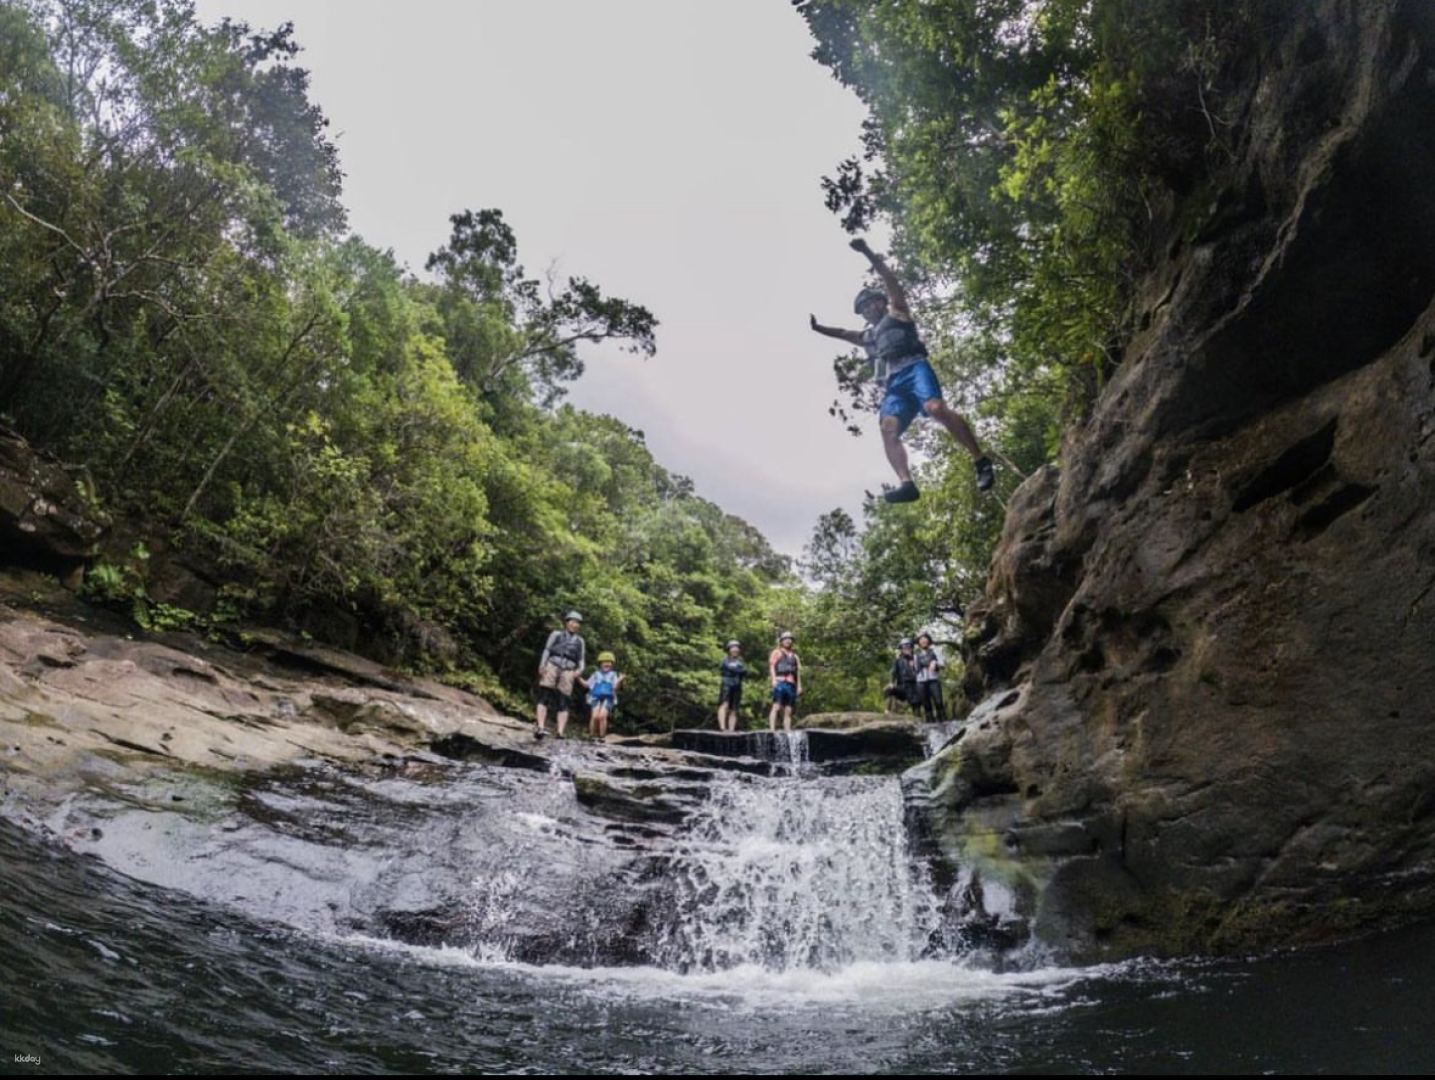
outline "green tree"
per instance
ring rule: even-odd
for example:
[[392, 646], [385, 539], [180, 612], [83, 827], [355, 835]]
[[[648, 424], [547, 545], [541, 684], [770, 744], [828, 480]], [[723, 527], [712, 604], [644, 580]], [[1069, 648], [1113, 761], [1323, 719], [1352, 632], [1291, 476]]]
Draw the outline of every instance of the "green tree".
[[525, 389], [547, 405], [562, 395], [561, 384], [579, 377], [584, 370], [577, 346], [613, 340], [629, 350], [650, 357], [654, 354], [657, 321], [647, 309], [622, 299], [604, 296], [598, 287], [584, 278], [569, 277], [562, 288], [527, 277], [517, 259], [516, 238], [498, 210], [465, 211], [451, 216], [452, 233], [448, 244], [430, 256], [425, 267], [439, 278], [438, 302], [459, 376], [486, 396]]
[[[582, 374], [582, 349], [606, 341], [652, 356], [657, 322], [650, 312], [579, 277], [547, 283], [524, 274], [513, 234], [496, 209], [455, 214], [451, 241], [428, 262], [436, 281], [422, 282], [356, 236], [344, 236], [338, 165], [288, 27], [261, 33], [233, 21], [203, 27], [185, 0], [0, 0], [0, 396], [8, 417], [37, 443], [90, 467], [108, 504], [155, 548], [178, 553], [223, 592], [223, 610], [294, 625], [397, 662], [448, 670], [516, 706], [530, 685], [541, 640], [564, 610], [579, 606], [594, 645], [614, 648], [633, 677], [623, 698], [628, 725], [649, 730], [703, 719], [710, 711], [722, 641], [736, 634], [761, 649], [801, 596], [788, 565], [754, 528], [696, 495], [691, 481], [659, 466], [637, 430], [558, 404], [564, 384]], [[144, 583], [139, 569], [110, 581], [111, 600]]]

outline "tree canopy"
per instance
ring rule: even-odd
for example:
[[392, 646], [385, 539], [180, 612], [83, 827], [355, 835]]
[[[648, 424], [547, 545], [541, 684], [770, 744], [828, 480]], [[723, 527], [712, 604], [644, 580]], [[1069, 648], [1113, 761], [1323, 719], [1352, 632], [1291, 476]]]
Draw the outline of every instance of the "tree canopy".
[[[558, 282], [528, 276], [519, 259], [519, 241], [497, 208], [455, 212], [449, 242], [429, 257], [424, 281], [346, 230], [338, 158], [288, 25], [262, 32], [234, 20], [204, 27], [182, 0], [5, 0], [0, 6], [0, 384], [5, 419], [37, 444], [89, 467], [104, 501], [128, 523], [104, 556], [103, 590], [155, 624], [204, 619], [270, 619], [401, 662], [443, 671], [519, 707], [545, 636], [567, 608], [583, 609], [590, 641], [617, 650], [629, 678], [623, 704], [630, 725], [663, 726], [703, 715], [726, 638], [768, 639], [766, 592], [792, 580], [790, 568], [754, 527], [721, 511], [652, 459], [640, 431], [560, 404], [565, 385], [582, 374], [584, 348], [607, 341], [651, 358], [659, 322], [648, 310], [577, 275]], [[174, 549], [214, 587], [208, 612], [156, 604], [148, 548]]]
[[[846, 231], [860, 234], [880, 222], [891, 229], [893, 254], [947, 397], [973, 424], [999, 465], [996, 504], [973, 497], [969, 463], [941, 436], [909, 435], [924, 451], [922, 502], [906, 508], [870, 507], [862, 529], [841, 514], [822, 519], [807, 550], [807, 568], [818, 584], [813, 615], [834, 647], [870, 658], [923, 626], [954, 636], [962, 607], [980, 593], [1001, 524], [1000, 502], [1025, 475], [1056, 457], [1131, 337], [1133, 283], [1153, 257], [1152, 242], [1173, 194], [1199, 186], [1223, 153], [1226, 65], [1254, 16], [1247, 0], [1183, 0], [1155, 5], [1129, 0], [793, 0], [817, 42], [813, 56], [868, 106], [859, 150], [823, 181], [824, 198]], [[839, 395], [832, 412], [855, 432], [880, 399], [856, 356], [833, 361]]]
[[[698, 720], [712, 709], [722, 642], [734, 636], [760, 657], [780, 627], [795, 630], [808, 671], [806, 708], [876, 706], [895, 638], [927, 628], [950, 641], [982, 583], [1002, 503], [975, 497], [966, 459], [943, 437], [917, 431], [924, 500], [904, 509], [869, 503], [861, 523], [837, 510], [818, 522], [798, 575], [751, 525], [725, 513], [652, 458], [641, 431], [562, 403], [590, 348], [604, 342], [654, 358], [659, 324], [651, 311], [580, 276], [531, 276], [499, 208], [460, 208], [420, 278], [346, 229], [339, 159], [289, 25], [262, 31], [231, 19], [206, 27], [186, 0], [0, 0], [0, 417], [40, 446], [89, 467], [105, 505], [126, 523], [105, 554], [96, 590], [154, 623], [267, 619], [468, 682], [515, 707], [530, 685], [543, 639], [566, 609], [580, 608], [591, 644], [618, 652], [628, 723], [648, 728]], [[1119, 355], [1153, 204], [1165, 184], [1188, 183], [1219, 145], [1221, 48], [1242, 29], [1239, 0], [1143, 5], [1130, 0], [799, 1], [823, 63], [870, 107], [861, 149], [824, 183], [827, 202], [851, 232], [885, 219], [943, 385], [1001, 460], [1000, 495], [1056, 452], [1058, 432]], [[191, 611], [165, 601], [147, 550], [163, 546], [210, 589]], [[873, 402], [850, 357], [837, 360], [849, 420]]]

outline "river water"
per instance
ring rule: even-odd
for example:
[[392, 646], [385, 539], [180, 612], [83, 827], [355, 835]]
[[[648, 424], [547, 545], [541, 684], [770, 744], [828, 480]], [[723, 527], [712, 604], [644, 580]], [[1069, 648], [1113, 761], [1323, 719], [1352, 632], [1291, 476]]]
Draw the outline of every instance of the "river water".
[[[564, 768], [548, 775], [460, 765], [424, 779], [342, 774], [319, 767], [247, 789], [199, 823], [117, 805], [70, 808], [52, 822], [66, 846], [0, 822], [0, 1071], [16, 1074], [67, 1072], [943, 1072], [1428, 1072], [1435, 1068], [1435, 927], [1243, 961], [1060, 968], [1030, 951], [997, 967], [963, 949], [944, 921], [942, 898], [905, 850], [895, 778], [723, 777], [680, 825], [598, 824], [576, 804]], [[424, 945], [381, 936], [385, 917], [404, 910], [448, 911], [448, 926]], [[83, 853], [74, 832], [99, 821], [107, 858], [131, 875]], [[523, 932], [546, 913], [552, 923], [537, 936]], [[595, 766], [574, 749], [568, 771]]]

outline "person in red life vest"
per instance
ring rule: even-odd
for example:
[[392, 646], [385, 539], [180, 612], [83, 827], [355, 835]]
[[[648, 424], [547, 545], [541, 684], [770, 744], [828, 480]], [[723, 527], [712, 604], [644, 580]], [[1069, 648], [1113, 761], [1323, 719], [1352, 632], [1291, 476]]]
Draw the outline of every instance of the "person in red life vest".
[[770, 730], [776, 732], [779, 710], [784, 714], [784, 730], [791, 731], [793, 712], [797, 699], [801, 692], [800, 659], [792, 649], [793, 635], [785, 630], [780, 636], [778, 647], [770, 653], [769, 668], [772, 686], [772, 703], [769, 719]]

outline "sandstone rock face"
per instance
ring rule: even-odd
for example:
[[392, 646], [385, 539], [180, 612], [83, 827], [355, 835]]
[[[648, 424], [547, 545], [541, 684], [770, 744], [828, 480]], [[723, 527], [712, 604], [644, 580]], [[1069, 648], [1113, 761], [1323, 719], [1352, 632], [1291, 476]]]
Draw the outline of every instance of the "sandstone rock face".
[[968, 848], [996, 851], [1039, 935], [1074, 956], [1226, 951], [1316, 939], [1435, 913], [1435, 304], [1435, 5], [1331, 2], [1270, 5], [1269, 34], [1248, 66], [1247, 115], [1235, 118], [1233, 160], [1206, 209], [1177, 208], [1168, 256], [1141, 289], [1142, 328], [1063, 463], [1033, 476], [1014, 499], [983, 606], [972, 612], [968, 692], [1020, 687], [1020, 702], [992, 712], [988, 732], [956, 742], [940, 767], [910, 778], [914, 810], [945, 834], [952, 859]]
[[338, 762], [361, 762], [381, 758], [396, 760], [431, 747], [460, 756], [516, 757], [520, 766], [533, 743], [530, 725], [501, 716], [486, 701], [424, 679], [401, 684], [383, 678], [371, 662], [305, 646], [241, 653], [191, 639], [188, 651], [155, 641], [134, 641], [15, 610], [0, 604], [0, 809], [31, 803], [45, 807], [93, 784], [96, 777], [201, 769], [251, 773], [309, 758]]

